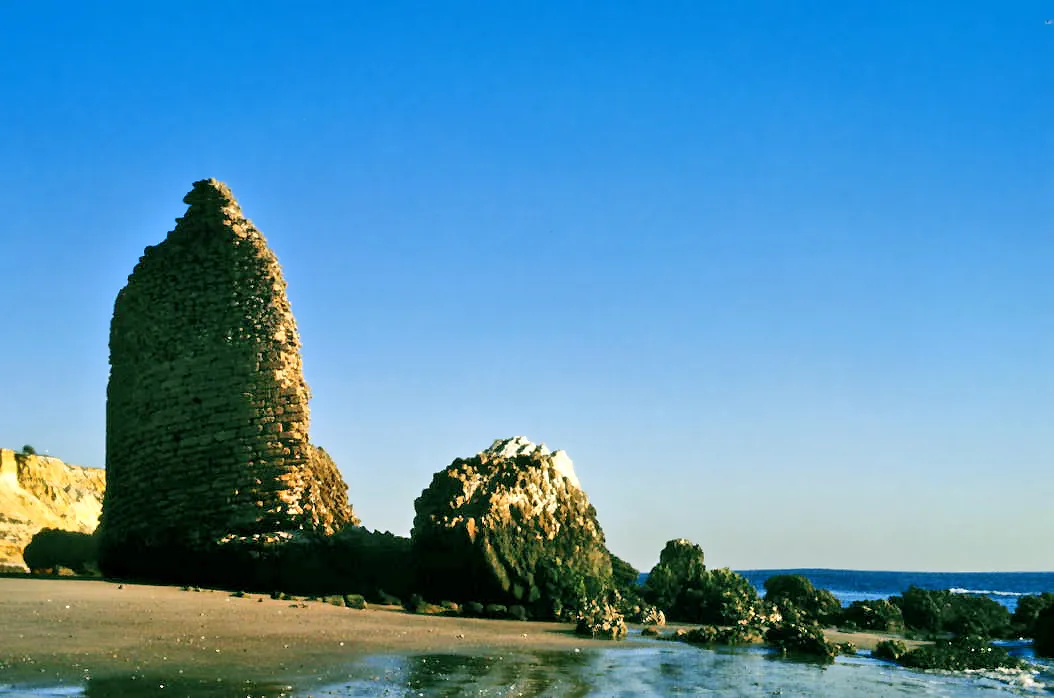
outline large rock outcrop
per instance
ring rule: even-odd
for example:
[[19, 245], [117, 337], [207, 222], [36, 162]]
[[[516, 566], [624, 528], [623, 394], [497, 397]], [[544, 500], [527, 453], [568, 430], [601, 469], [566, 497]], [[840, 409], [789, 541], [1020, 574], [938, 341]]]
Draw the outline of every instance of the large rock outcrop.
[[562, 451], [551, 452], [543, 445], [536, 446], [523, 437], [495, 441], [491, 447], [468, 459], [458, 459], [434, 476], [430, 485], [415, 502], [416, 513], [411, 538], [419, 589], [436, 599], [525, 605], [538, 617], [555, 617], [576, 610], [612, 586], [612, 563], [596, 513], [579, 484], [569, 457]]
[[[208, 550], [220, 540], [278, 540], [304, 532], [331, 533], [354, 521], [343, 480], [329, 455], [308, 443], [309, 391], [302, 374], [299, 337], [279, 263], [260, 232], [243, 215], [227, 186], [215, 180], [202, 180], [183, 198], [189, 208], [163, 242], [147, 248], [116, 300], [110, 335], [110, 376], [107, 393], [107, 491], [102, 514], [100, 556], [105, 573], [163, 578], [172, 567], [186, 566], [187, 551]], [[157, 566], [166, 555], [173, 564]]]
[[106, 483], [105, 470], [69, 465], [56, 458], [20, 453], [7, 449], [0, 449], [0, 570], [27, 571], [23, 559], [23, 551], [37, 532], [44, 528], [51, 528], [91, 534], [98, 525]]

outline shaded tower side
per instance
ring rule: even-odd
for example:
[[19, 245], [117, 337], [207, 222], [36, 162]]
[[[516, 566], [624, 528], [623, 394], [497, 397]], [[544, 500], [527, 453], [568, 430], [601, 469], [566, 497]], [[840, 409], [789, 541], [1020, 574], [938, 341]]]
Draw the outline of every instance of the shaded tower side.
[[137, 552], [149, 547], [200, 548], [224, 537], [302, 530], [332, 531], [353, 520], [344, 484], [332, 461], [308, 444], [309, 391], [302, 374], [299, 338], [280, 267], [262, 235], [243, 216], [228, 187], [214, 180], [203, 180], [184, 199], [189, 209], [162, 243], [146, 249], [116, 300], [110, 335], [110, 378], [107, 391], [107, 490], [101, 525], [103, 556], [114, 573], [135, 573]]

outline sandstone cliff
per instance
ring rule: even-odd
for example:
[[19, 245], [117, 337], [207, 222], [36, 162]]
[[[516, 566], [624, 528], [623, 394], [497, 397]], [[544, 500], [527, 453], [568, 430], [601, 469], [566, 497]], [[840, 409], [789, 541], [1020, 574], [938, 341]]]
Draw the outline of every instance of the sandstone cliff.
[[0, 449], [0, 570], [26, 570], [22, 557], [22, 552], [35, 533], [45, 527], [89, 533], [93, 532], [98, 524], [105, 487], [105, 470], [68, 465], [56, 458], [18, 453], [12, 450]]

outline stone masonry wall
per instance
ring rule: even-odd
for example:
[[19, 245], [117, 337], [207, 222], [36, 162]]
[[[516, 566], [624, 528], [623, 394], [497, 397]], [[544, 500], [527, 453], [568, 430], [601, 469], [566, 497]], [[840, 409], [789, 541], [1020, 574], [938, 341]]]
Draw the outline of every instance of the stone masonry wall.
[[299, 337], [279, 265], [261, 233], [243, 215], [227, 186], [214, 180], [202, 180], [183, 200], [190, 207], [164, 241], [146, 250], [116, 299], [110, 337], [111, 371], [107, 394], [107, 489], [101, 525], [104, 546], [115, 547], [174, 543], [189, 547], [206, 546], [222, 538], [305, 530], [330, 533], [356, 521], [347, 500], [346, 486], [329, 455], [308, 443], [309, 391], [302, 374]]

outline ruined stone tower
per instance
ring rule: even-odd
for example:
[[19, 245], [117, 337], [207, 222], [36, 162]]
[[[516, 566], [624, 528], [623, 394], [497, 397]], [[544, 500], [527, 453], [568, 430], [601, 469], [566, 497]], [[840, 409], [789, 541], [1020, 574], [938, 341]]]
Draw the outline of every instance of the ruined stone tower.
[[107, 488], [100, 531], [103, 562], [112, 574], [136, 574], [138, 558], [156, 549], [207, 550], [221, 540], [302, 531], [330, 533], [355, 520], [347, 499], [346, 486], [330, 456], [308, 443], [309, 391], [302, 374], [299, 338], [279, 264], [260, 232], [245, 218], [227, 186], [212, 179], [196, 182], [184, 200], [189, 208], [163, 242], [146, 250], [116, 300], [110, 335], [110, 376], [107, 394]]

